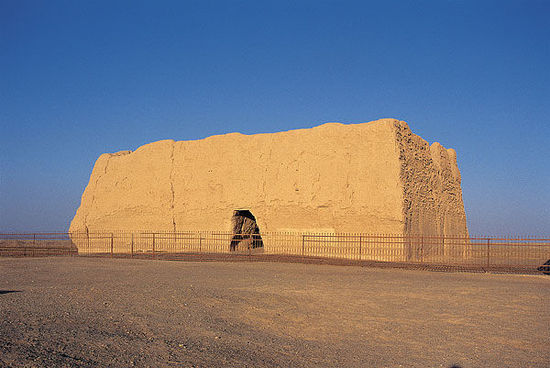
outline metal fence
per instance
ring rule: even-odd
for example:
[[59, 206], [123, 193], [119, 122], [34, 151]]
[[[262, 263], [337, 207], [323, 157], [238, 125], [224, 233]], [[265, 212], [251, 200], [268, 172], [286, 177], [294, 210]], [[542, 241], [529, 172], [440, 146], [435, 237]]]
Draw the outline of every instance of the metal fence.
[[234, 234], [230, 232], [200, 231], [175, 232], [163, 231], [94, 231], [78, 233], [56, 233], [0, 234], [0, 255], [25, 256], [58, 255], [129, 256], [166, 256], [182, 254], [215, 254], [278, 255], [332, 259], [340, 259], [359, 262], [369, 261], [414, 264], [425, 264], [482, 267], [486, 269], [499, 268], [536, 269], [550, 259], [550, 239], [529, 237], [516, 238], [506, 237], [448, 237], [417, 235], [402, 235], [351, 233], [314, 233], [268, 232], [259, 235], [245, 234]]
[[66, 233], [0, 233], [0, 256], [40, 256], [63, 255], [74, 255], [78, 254], [78, 250], [72, 240], [70, 234]]

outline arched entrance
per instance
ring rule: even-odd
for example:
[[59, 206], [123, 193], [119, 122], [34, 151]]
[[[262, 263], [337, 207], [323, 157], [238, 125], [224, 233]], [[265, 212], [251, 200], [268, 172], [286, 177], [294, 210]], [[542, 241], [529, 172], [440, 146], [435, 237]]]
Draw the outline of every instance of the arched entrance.
[[232, 239], [230, 245], [230, 251], [240, 251], [263, 247], [263, 242], [261, 237], [259, 228], [253, 215], [250, 211], [241, 209], [233, 211], [232, 222]]

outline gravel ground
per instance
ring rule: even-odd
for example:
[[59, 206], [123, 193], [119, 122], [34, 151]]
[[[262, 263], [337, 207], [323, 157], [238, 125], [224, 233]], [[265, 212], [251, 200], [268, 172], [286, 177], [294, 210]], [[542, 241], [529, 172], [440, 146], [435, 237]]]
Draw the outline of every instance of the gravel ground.
[[210, 367], [327, 367], [344, 366], [361, 367], [547, 367], [550, 360], [550, 275], [508, 275], [432, 272], [412, 270], [257, 262], [197, 262], [69, 257], [50, 258], [0, 258], [0, 366], [49, 367], [97, 366]]

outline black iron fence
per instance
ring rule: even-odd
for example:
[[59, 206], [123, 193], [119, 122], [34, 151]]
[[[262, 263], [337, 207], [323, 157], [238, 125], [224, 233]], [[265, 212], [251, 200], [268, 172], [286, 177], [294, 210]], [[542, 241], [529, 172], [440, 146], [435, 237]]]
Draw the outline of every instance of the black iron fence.
[[550, 259], [550, 238], [522, 237], [449, 237], [418, 235], [403, 235], [352, 233], [314, 233], [268, 232], [260, 234], [233, 234], [229, 232], [201, 231], [173, 232], [167, 231], [92, 231], [94, 232], [62, 233], [0, 234], [0, 256], [42, 256], [46, 255], [141, 256], [147, 255], [152, 257], [185, 254], [213, 254], [276, 255], [330, 259], [338, 259], [359, 262], [369, 261], [414, 264], [425, 264], [480, 267], [486, 269], [536, 269]]

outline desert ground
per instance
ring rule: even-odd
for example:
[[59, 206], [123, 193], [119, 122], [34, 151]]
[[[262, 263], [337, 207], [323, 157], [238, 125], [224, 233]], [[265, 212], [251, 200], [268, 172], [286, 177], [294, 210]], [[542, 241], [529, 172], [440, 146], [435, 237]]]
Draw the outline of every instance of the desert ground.
[[431, 272], [430, 271], [325, 265], [250, 262], [200, 262], [72, 257], [0, 258], [0, 367], [90, 367], [94, 366], [215, 367], [496, 367], [546, 367], [550, 358], [550, 276]]

